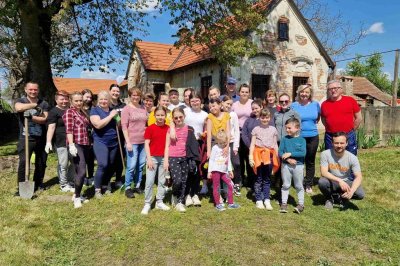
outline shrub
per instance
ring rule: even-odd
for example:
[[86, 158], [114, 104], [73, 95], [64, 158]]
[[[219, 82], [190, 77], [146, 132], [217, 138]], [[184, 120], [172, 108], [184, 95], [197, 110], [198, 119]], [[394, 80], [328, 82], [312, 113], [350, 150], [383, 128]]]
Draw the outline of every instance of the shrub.
[[372, 135], [370, 136], [367, 135], [364, 128], [359, 128], [357, 131], [357, 138], [358, 148], [361, 149], [368, 149], [373, 147], [377, 145], [380, 141], [379, 135], [378, 134], [376, 130], [374, 130]]
[[400, 146], [400, 136], [394, 136], [392, 135], [387, 141], [387, 146], [391, 146], [398, 147]]

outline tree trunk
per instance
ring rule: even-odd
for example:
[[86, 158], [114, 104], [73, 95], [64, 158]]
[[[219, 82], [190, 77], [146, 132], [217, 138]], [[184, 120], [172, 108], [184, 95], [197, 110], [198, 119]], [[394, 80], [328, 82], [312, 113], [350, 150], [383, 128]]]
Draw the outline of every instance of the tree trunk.
[[26, 76], [30, 80], [26, 80], [26, 82], [30, 81], [34, 81], [39, 84], [40, 92], [40, 96], [45, 99], [51, 104], [54, 102], [54, 96], [57, 91], [52, 79], [50, 50], [51, 32], [51, 18], [43, 7], [41, 0], [19, 0], [18, 5], [21, 23], [22, 40], [26, 48], [30, 63], [30, 69]]

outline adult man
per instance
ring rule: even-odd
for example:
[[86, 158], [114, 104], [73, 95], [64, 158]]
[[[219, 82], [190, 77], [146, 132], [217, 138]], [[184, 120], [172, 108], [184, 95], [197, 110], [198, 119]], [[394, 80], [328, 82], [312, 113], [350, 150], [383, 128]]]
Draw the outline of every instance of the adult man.
[[327, 100], [322, 103], [321, 108], [321, 118], [326, 130], [324, 142], [325, 142], [325, 149], [328, 149], [332, 148], [332, 135], [337, 132], [347, 132], [348, 142], [347, 150], [357, 156], [357, 144], [355, 131], [360, 125], [362, 118], [361, 110], [356, 101], [352, 97], [343, 95], [343, 90], [339, 81], [334, 80], [327, 83]]
[[338, 132], [333, 134], [333, 148], [322, 152], [320, 161], [321, 165], [321, 177], [319, 180], [319, 188], [326, 199], [325, 208], [329, 210], [333, 209], [334, 200], [336, 199], [342, 202], [346, 203], [351, 199], [363, 199], [365, 194], [361, 186], [362, 178], [361, 170], [358, 158], [353, 154], [346, 150], [348, 143], [347, 134], [344, 132]]
[[[240, 96], [236, 94], [236, 85], [237, 81], [236, 79], [232, 77], [228, 77], [225, 86], [226, 90], [226, 94], [232, 98], [233, 102], [239, 101], [240, 100]], [[224, 98], [222, 97], [226, 95], [221, 95], [223, 96], [220, 98]]]
[[[48, 113], [49, 106], [47, 102], [38, 98], [39, 92], [39, 85], [34, 82], [28, 82], [25, 86], [26, 97], [18, 98], [15, 104], [15, 109], [18, 114], [19, 122], [19, 139], [17, 149], [19, 157], [18, 174], [18, 182], [25, 182], [25, 147], [24, 118], [28, 119], [28, 139], [29, 161], [33, 151], [35, 153], [35, 170], [33, 179], [35, 183], [35, 191], [43, 187], [43, 180], [45, 172], [47, 156], [45, 151], [46, 135], [46, 130], [45, 126]], [[18, 191], [15, 196], [19, 196]]]
[[185, 104], [179, 101], [179, 94], [178, 90], [174, 89], [170, 89], [168, 93], [169, 97], [169, 103], [168, 108], [171, 112], [174, 108], [181, 106], [184, 107], [185, 105]]

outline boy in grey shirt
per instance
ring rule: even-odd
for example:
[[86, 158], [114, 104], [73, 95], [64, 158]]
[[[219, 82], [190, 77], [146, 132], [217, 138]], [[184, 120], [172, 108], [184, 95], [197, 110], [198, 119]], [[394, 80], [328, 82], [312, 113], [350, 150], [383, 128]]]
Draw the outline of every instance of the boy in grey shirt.
[[346, 202], [351, 199], [363, 199], [365, 195], [364, 191], [361, 186], [362, 176], [361, 170], [358, 158], [350, 152], [346, 151], [347, 141], [347, 135], [343, 132], [338, 132], [333, 135], [333, 148], [322, 152], [320, 161], [321, 165], [321, 177], [319, 181], [319, 188], [326, 199], [325, 208], [329, 210], [333, 209], [333, 202], [334, 204], [333, 196], [338, 195], [341, 201]]

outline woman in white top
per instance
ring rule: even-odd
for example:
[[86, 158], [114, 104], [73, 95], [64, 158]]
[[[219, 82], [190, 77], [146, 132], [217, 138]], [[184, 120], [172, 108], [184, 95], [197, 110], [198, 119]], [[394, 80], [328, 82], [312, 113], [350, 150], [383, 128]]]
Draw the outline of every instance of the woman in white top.
[[[205, 124], [208, 114], [201, 109], [202, 99], [199, 93], [195, 92], [192, 92], [189, 97], [190, 108], [184, 108], [185, 118], [185, 123], [189, 126], [193, 127], [196, 139], [197, 139], [200, 147], [205, 147], [203, 136]], [[186, 190], [185, 194], [186, 196], [185, 205], [188, 206], [194, 205], [195, 206], [201, 206], [200, 200], [197, 194], [198, 194], [200, 186], [200, 172], [202, 173], [206, 171], [201, 171], [201, 165], [198, 163], [196, 172], [189, 171], [189, 174], [186, 185]], [[202, 178], [207, 179], [206, 173]]]

